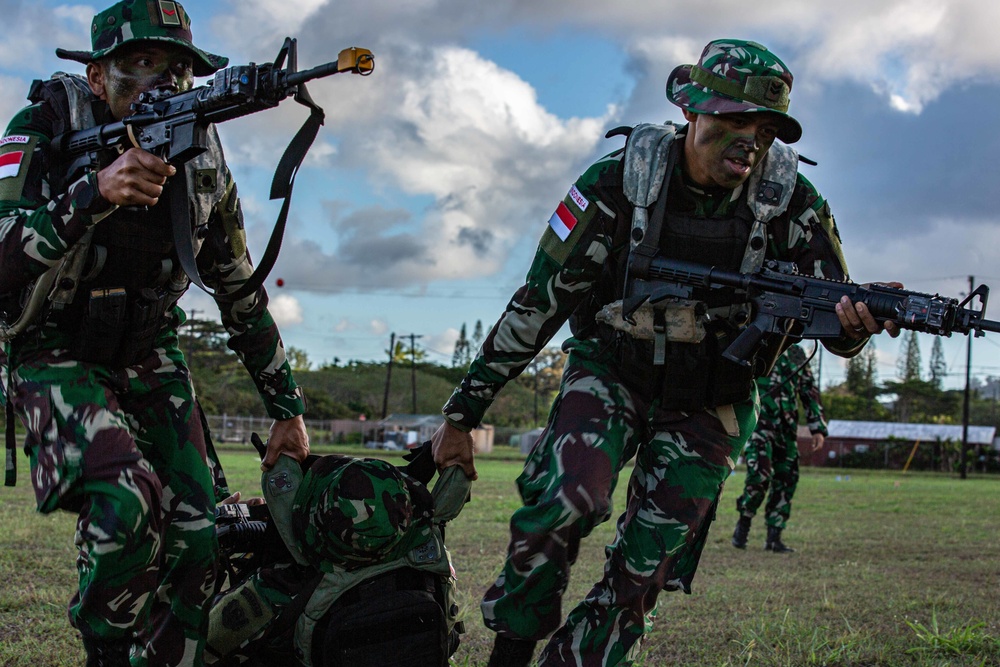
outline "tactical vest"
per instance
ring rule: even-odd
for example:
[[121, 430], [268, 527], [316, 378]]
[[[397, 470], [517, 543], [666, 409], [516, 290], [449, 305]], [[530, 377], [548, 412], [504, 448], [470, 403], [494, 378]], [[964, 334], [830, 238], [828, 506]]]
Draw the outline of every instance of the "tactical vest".
[[[169, 199], [166, 189], [160, 204], [151, 209], [119, 208], [90, 228], [59, 263], [33, 282], [22, 297], [23, 312], [15, 324], [0, 327], [0, 338], [7, 341], [32, 326], [42, 324], [79, 332], [74, 356], [82, 360], [125, 366], [148, 353], [169, 311], [188, 287], [189, 281], [173, 252]], [[208, 137], [209, 150], [184, 164], [195, 252], [201, 248], [209, 217], [220, 201], [229, 196], [232, 188], [227, 189], [223, 153], [217, 133], [212, 126]], [[94, 97], [84, 77], [58, 72], [50, 80], [34, 82], [28, 97], [32, 103], [47, 102], [55, 112], [54, 135], [93, 127], [97, 123], [93, 111]]]
[[[646, 297], [663, 287], [646, 280], [646, 270], [654, 257], [676, 258], [744, 273], [757, 271], [763, 264], [767, 242], [767, 223], [787, 210], [796, 182], [798, 154], [784, 144], [775, 143], [747, 181], [733, 216], [709, 219], [667, 211], [670, 180], [682, 148], [676, 140], [678, 125], [642, 124], [630, 131], [623, 158], [623, 191], [634, 209], [630, 228], [620, 222], [614, 247], [624, 249], [607, 262], [591, 299], [571, 321], [575, 336], [595, 335], [615, 347], [620, 373], [649, 400], [659, 398], [661, 407], [670, 410], [699, 410], [743, 401], [751, 395], [753, 378], [763, 373], [771, 360], [760, 359], [747, 368], [724, 359], [720, 356], [750, 319], [750, 306], [745, 295], [732, 289], [702, 289], [650, 303]], [[607, 324], [616, 318], [621, 325], [623, 317], [631, 323], [619, 328]], [[635, 312], [629, 304], [643, 303]]]

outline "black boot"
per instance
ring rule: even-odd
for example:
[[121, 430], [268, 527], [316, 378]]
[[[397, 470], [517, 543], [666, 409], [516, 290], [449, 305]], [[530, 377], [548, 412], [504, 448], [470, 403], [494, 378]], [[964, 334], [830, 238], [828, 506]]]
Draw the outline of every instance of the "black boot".
[[747, 545], [748, 537], [751, 525], [752, 517], [740, 515], [739, 519], [734, 531], [732, 538], [732, 545], [736, 548], [741, 549], [745, 549]]
[[768, 526], [765, 550], [774, 552], [775, 553], [791, 553], [795, 551], [794, 549], [785, 545], [781, 540], [782, 527]]
[[531, 663], [536, 645], [536, 641], [504, 637], [498, 634], [495, 639], [487, 667], [528, 667]]
[[87, 661], [85, 667], [129, 667], [130, 663], [129, 658], [131, 646], [131, 639], [109, 639], [89, 637], [83, 637], [83, 642], [87, 655]]

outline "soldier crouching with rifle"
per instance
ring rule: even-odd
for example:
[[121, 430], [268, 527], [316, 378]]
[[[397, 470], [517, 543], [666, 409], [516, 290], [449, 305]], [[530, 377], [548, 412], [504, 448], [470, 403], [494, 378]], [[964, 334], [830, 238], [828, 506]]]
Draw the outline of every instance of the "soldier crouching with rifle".
[[214, 128], [208, 128], [204, 150], [195, 158], [175, 166], [140, 148], [129, 148], [105, 166], [67, 178], [50, 150], [55, 136], [123, 119], [143, 93], [172, 94], [193, 88], [193, 77], [213, 74], [228, 62], [193, 46], [189, 18], [179, 3], [125, 0], [98, 14], [92, 24], [92, 51], [57, 51], [58, 56], [86, 63], [86, 78], [61, 74], [32, 88], [32, 105], [17, 113], [0, 142], [0, 285], [3, 296], [4, 384], [9, 419], [16, 410], [27, 431], [26, 446], [39, 512], [76, 511], [79, 587], [69, 606], [69, 620], [82, 636], [89, 666], [120, 666], [135, 665], [200, 665], [216, 564], [215, 503], [228, 493], [209, 442], [176, 332], [186, 319], [177, 302], [192, 280], [178, 262], [172, 228], [171, 188], [180, 188], [201, 277], [211, 285], [233, 348], [249, 372], [273, 421], [264, 467], [272, 466], [281, 452], [302, 461], [309, 449], [301, 393], [294, 380], [263, 287], [232, 299], [253, 271], [247, 252], [239, 199]]
[[[699, 283], [683, 298], [664, 298], [650, 291], [651, 266], [664, 257], [749, 273], [771, 258], [795, 263], [801, 272], [841, 281], [848, 277], [837, 231], [827, 203], [798, 171], [798, 156], [788, 145], [800, 139], [801, 127], [786, 111], [793, 77], [782, 61], [761, 45], [749, 41], [719, 40], [709, 43], [697, 64], [678, 66], [667, 81], [667, 98], [682, 109], [687, 125], [643, 125], [618, 131], [628, 136], [626, 146], [596, 163], [577, 180], [550, 220], [526, 279], [489, 335], [462, 383], [442, 410], [447, 420], [433, 438], [437, 465], [459, 464], [475, 477], [470, 429], [475, 428], [502, 387], [519, 374], [568, 319], [574, 335], [563, 345], [570, 352], [545, 431], [535, 445], [517, 482], [523, 505], [510, 518], [511, 536], [505, 566], [481, 603], [484, 622], [496, 635], [489, 667], [527, 667], [539, 640], [547, 640], [538, 665], [588, 667], [629, 664], [637, 656], [661, 590], [689, 590], [723, 486], [757, 421], [758, 404], [753, 377], [765, 373], [782, 347], [781, 336], [769, 336], [743, 364], [722, 355], [747, 326], [752, 312], [746, 292]], [[634, 455], [637, 459], [614, 542], [608, 548], [603, 577], [564, 618], [561, 603], [582, 538], [612, 515], [611, 499], [621, 470]], [[896, 323], [876, 321], [866, 305], [845, 296], [835, 305], [840, 328], [824, 345], [842, 357], [857, 355], [871, 335], [884, 330], [898, 336]]]

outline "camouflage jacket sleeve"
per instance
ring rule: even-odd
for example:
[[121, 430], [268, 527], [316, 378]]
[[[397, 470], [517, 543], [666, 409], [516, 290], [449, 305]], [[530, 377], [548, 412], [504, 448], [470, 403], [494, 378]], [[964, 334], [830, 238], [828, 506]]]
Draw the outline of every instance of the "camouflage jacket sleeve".
[[814, 434], [821, 433], [825, 436], [828, 434], [826, 421], [821, 403], [820, 389], [817, 383], [808, 363], [801, 369], [796, 384], [798, 399], [805, 410], [809, 431]]
[[97, 196], [96, 175], [90, 174], [78, 178], [60, 191], [54, 191], [50, 168], [50, 148], [54, 115], [48, 104], [40, 103], [21, 109], [10, 122], [0, 144], [0, 294], [15, 293], [56, 264], [95, 222], [116, 208]]
[[[800, 173], [797, 178], [797, 185], [786, 213], [770, 223], [769, 240], [769, 255], [788, 261], [794, 261], [801, 273], [836, 280], [845, 280], [849, 278], [847, 266], [842, 250], [840, 235], [828, 203], [808, 180]], [[833, 353], [842, 357], [851, 357], [859, 353], [867, 342], [867, 338], [857, 341], [845, 336], [824, 342], [824, 346]]]
[[[302, 392], [295, 382], [277, 326], [267, 308], [268, 300], [266, 291], [262, 285], [255, 293], [234, 302], [216, 298], [222, 322], [229, 334], [228, 347], [235, 351], [250, 374], [261, 397], [269, 416], [276, 419], [286, 419], [305, 413], [305, 407]], [[225, 173], [226, 190], [223, 198], [213, 211], [208, 223], [208, 233], [198, 257], [199, 270], [207, 286], [221, 293], [231, 293], [243, 285], [253, 272], [253, 266], [247, 249], [241, 208], [235, 184], [227, 167]]]
[[620, 159], [610, 156], [595, 164], [580, 177], [557, 208], [544, 232], [523, 286], [516, 291], [502, 315], [489, 333], [463, 381], [443, 408], [446, 419], [459, 429], [470, 430], [480, 423], [486, 411], [505, 384], [520, 374], [538, 353], [542, 350], [588, 294], [601, 274], [614, 234], [615, 204], [605, 199], [606, 195], [600, 184], [620, 173]]

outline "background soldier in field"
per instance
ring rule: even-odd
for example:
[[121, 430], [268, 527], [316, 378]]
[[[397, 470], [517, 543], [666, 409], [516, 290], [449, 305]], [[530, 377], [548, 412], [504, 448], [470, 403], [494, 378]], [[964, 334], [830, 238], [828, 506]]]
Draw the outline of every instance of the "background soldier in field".
[[820, 401], [820, 391], [801, 346], [792, 345], [779, 359], [769, 376], [760, 378], [756, 382], [761, 404], [761, 412], [757, 427], [747, 444], [744, 453], [747, 468], [744, 489], [736, 504], [740, 515], [732, 540], [733, 546], [742, 549], [746, 546], [752, 519], [767, 495], [766, 514], [767, 536], [765, 546], [767, 550], [781, 553], [795, 551], [782, 542], [781, 535], [790, 517], [792, 499], [799, 481], [799, 454], [796, 440], [799, 418], [799, 400], [806, 412], [808, 427], [813, 436], [812, 451], [821, 448], [828, 430]]
[[[746, 297], [729, 290], [696, 290], [691, 299], [643, 299], [643, 270], [655, 256], [692, 261], [731, 270], [751, 270], [767, 257], [794, 262], [802, 273], [836, 279], [846, 278], [839, 236], [827, 203], [797, 169], [797, 154], [786, 145], [799, 140], [802, 128], [786, 112], [793, 77], [782, 61], [758, 43], [718, 39], [706, 47], [698, 64], [677, 66], [667, 81], [667, 98], [682, 109], [687, 125], [640, 125], [628, 131], [626, 147], [596, 162], [576, 181], [549, 221], [526, 279], [484, 342], [465, 379], [442, 410], [447, 421], [433, 439], [438, 466], [458, 463], [475, 477], [470, 430], [476, 426], [502, 387], [523, 370], [568, 319], [574, 335], [563, 345], [569, 354], [546, 428], [529, 455], [517, 484], [524, 505], [511, 517], [511, 539], [504, 568], [481, 602], [485, 624], [497, 634], [489, 666], [528, 666], [537, 641], [549, 637], [538, 664], [584, 666], [632, 664], [662, 589], [688, 591], [724, 484], [755, 425], [758, 405], [753, 381], [774, 359], [756, 358], [748, 369], [720, 356], [746, 323]], [[564, 619], [561, 602], [582, 539], [612, 514], [611, 499], [621, 470], [633, 456], [637, 458], [614, 542], [608, 547], [604, 576]], [[837, 307], [843, 335], [826, 346], [840, 356], [857, 354], [871, 335], [882, 330], [865, 306], [845, 298]]]
[[301, 394], [292, 377], [263, 289], [237, 302], [224, 299], [251, 275], [239, 201], [215, 131], [209, 132], [209, 150], [179, 168], [135, 147], [106, 166], [69, 179], [50, 147], [56, 135], [121, 119], [144, 91], [176, 92], [192, 88], [194, 76], [210, 75], [228, 62], [193, 46], [188, 15], [177, 2], [125, 0], [98, 14], [92, 24], [92, 51], [56, 51], [59, 56], [86, 64], [86, 78], [62, 74], [32, 87], [29, 105], [12, 119], [0, 147], [0, 272], [5, 344], [2, 362], [6, 400], [23, 421], [38, 509], [45, 514], [60, 508], [77, 513], [79, 590], [69, 605], [69, 620], [81, 633], [90, 665], [126, 666], [134, 646], [133, 665], [201, 665], [208, 600], [216, 570], [215, 503], [228, 493], [211, 449], [177, 334], [186, 317], [176, 303], [190, 283], [174, 251], [169, 191], [186, 179], [195, 249], [202, 278], [217, 292], [223, 324], [274, 422], [265, 466], [270, 467], [282, 451], [302, 460], [308, 451]]

